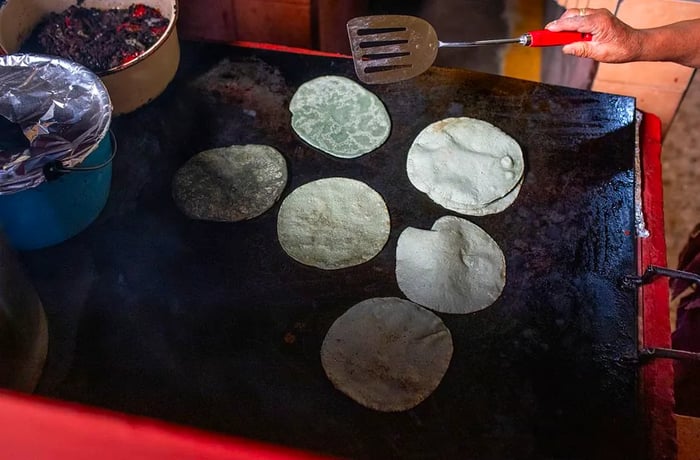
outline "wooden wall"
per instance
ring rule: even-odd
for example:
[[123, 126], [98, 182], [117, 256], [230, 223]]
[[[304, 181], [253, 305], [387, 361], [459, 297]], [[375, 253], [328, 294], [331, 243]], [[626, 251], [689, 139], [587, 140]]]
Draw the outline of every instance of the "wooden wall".
[[236, 40], [262, 42], [334, 52], [349, 53], [345, 24], [349, 18], [366, 13], [368, 0], [180, 0], [180, 15], [178, 25], [178, 32], [183, 38], [190, 39], [220, 41], [232, 41]]

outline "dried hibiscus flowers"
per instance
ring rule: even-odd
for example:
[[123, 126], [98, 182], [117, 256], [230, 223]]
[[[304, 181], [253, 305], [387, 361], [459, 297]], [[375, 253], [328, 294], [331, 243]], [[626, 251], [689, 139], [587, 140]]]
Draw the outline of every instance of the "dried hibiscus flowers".
[[60, 13], [51, 13], [35, 28], [32, 34], [22, 47], [20, 51], [52, 55], [68, 59], [81, 64], [98, 73], [120, 66], [134, 59], [154, 45], [164, 33], [169, 24], [169, 19], [165, 18], [157, 9], [141, 4], [132, 4], [128, 9], [108, 9], [86, 8], [74, 5]]

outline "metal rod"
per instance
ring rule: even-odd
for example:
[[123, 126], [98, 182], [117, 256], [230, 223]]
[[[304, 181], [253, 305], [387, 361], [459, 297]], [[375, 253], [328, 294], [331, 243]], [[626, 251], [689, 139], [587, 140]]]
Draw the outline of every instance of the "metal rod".
[[659, 276], [666, 276], [670, 278], [675, 278], [688, 280], [696, 283], [700, 283], [700, 275], [690, 272], [681, 271], [653, 265], [650, 265], [647, 269], [642, 277], [644, 282], [647, 278], [649, 282]]
[[615, 11], [614, 10], [614, 15], [617, 16], [620, 8], [624, 0], [618, 0], [616, 4]]
[[469, 42], [446, 42], [438, 41], [438, 47], [457, 48], [474, 47], [486, 45], [513, 44], [511, 43], [522, 43], [522, 38], [510, 38], [506, 39], [502, 39], [484, 40]]
[[640, 358], [652, 359], [659, 358], [663, 358], [681, 360], [685, 360], [700, 361], [700, 353], [681, 350], [662, 348], [648, 348], [640, 350], [639, 354]]
[[649, 265], [642, 276], [633, 276], [635, 275], [626, 276], [623, 280], [623, 287], [633, 288], [650, 283], [658, 277], [663, 276], [691, 281], [699, 285], [700, 285], [700, 275], [691, 272], [681, 271], [653, 265]]

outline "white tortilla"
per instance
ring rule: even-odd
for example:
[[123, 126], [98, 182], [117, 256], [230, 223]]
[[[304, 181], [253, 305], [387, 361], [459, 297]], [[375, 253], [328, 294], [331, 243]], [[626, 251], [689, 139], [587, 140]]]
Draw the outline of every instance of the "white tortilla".
[[429, 125], [417, 136], [409, 150], [407, 158], [407, 172], [410, 181], [418, 190], [425, 193], [436, 203], [444, 207], [461, 213], [465, 210], [473, 210], [481, 208], [502, 198], [514, 189], [523, 176], [524, 162], [521, 148], [514, 139], [496, 127], [484, 121], [466, 117], [445, 119]]
[[279, 209], [277, 228], [280, 245], [289, 256], [301, 263], [328, 270], [344, 268], [367, 262], [376, 256], [386, 244], [390, 231], [390, 216], [383, 198], [369, 186], [360, 181], [339, 177], [321, 179], [302, 185], [285, 198]]
[[323, 76], [309, 81], [300, 86], [294, 95], [289, 106], [292, 116], [291, 125], [295, 132], [305, 141], [312, 146], [331, 155], [342, 158], [355, 158], [377, 149], [387, 140], [391, 129], [391, 123], [389, 115], [378, 97], [357, 83], [347, 78], [336, 76]]
[[177, 171], [173, 179], [172, 190], [174, 201], [183, 213], [194, 219], [224, 222], [235, 222], [254, 218], [269, 210], [279, 198], [287, 183], [287, 170], [286, 161], [279, 151], [268, 145], [236, 145], [204, 151], [193, 156]]
[[334, 322], [324, 339], [321, 350], [321, 361], [327, 376], [336, 388], [363, 406], [380, 411], [393, 412], [411, 409], [426, 399], [439, 385], [449, 366], [453, 351], [451, 334], [442, 321], [435, 314], [406, 300], [397, 298], [374, 298], [359, 302]]
[[403, 231], [398, 240], [396, 254], [396, 275], [398, 286], [408, 299], [418, 304], [439, 312], [458, 314], [472, 313], [483, 309], [493, 304], [499, 297], [505, 285], [505, 258], [499, 246], [483, 229], [464, 219], [452, 216], [445, 216], [436, 221], [431, 230], [423, 230], [409, 227]]

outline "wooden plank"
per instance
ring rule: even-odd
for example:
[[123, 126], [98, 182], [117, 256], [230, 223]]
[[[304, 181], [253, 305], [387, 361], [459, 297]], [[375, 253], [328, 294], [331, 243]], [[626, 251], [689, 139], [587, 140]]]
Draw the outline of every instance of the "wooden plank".
[[700, 418], [677, 415], [675, 417], [677, 426], [678, 450], [677, 460], [697, 460], [700, 449]]
[[346, 28], [346, 24], [349, 19], [367, 14], [368, 0], [315, 0], [312, 4], [314, 14], [317, 26], [318, 42], [318, 48], [323, 51], [337, 53], [350, 54], [350, 48]]
[[236, 27], [239, 40], [273, 43], [296, 47], [312, 48], [312, 33], [310, 0], [233, 0], [233, 5], [236, 17]]
[[234, 6], [231, 0], [179, 0], [179, 13], [177, 27], [179, 36], [184, 39], [192, 40], [232, 41], [237, 39]]

